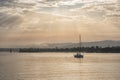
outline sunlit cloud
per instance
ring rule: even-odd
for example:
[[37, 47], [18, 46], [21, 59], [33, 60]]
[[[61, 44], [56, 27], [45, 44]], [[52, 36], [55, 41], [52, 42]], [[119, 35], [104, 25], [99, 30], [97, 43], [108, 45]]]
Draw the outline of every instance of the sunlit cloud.
[[119, 40], [120, 30], [120, 1], [118, 0], [0, 0], [0, 44], [10, 44], [12, 45], [15, 41], [17, 45], [18, 45], [26, 43], [26, 44], [30, 44], [46, 42], [75, 42], [76, 40], [75, 38], [81, 33], [83, 36], [83, 40], [86, 41], [103, 40], [110, 39]]

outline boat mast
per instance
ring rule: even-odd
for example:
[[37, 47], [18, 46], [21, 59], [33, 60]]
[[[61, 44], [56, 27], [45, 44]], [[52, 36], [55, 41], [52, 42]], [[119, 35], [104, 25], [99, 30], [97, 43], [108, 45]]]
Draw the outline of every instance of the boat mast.
[[79, 50], [81, 51], [81, 35], [79, 35], [79, 47], [80, 49]]

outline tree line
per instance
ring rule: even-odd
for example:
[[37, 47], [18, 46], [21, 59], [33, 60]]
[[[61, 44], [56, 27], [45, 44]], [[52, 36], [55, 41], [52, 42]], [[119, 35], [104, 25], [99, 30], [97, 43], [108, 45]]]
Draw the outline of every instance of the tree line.
[[21, 52], [19, 53], [26, 52], [79, 52], [77, 51], [82, 52], [96, 53], [120, 53], [120, 46], [112, 47], [105, 47], [93, 46], [91, 47], [83, 47], [79, 48], [81, 47], [66, 48], [57, 48], [59, 47], [53, 48], [0, 48], [0, 52]]

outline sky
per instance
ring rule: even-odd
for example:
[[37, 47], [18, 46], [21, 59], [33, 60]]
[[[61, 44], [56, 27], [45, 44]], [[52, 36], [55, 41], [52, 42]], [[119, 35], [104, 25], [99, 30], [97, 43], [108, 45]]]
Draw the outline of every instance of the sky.
[[78, 35], [81, 34], [82, 36], [82, 41], [87, 42], [95, 41], [108, 40], [120, 40], [120, 0], [0, 0], [0, 47], [16, 47], [30, 45], [30, 46], [35, 45], [44, 45], [44, 43], [61, 43], [78, 42]]

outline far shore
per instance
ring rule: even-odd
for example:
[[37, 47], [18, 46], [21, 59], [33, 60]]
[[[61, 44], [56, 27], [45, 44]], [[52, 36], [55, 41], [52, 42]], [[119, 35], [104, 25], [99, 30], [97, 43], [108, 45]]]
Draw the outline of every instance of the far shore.
[[0, 48], [0, 52], [7, 52], [14, 53], [12, 52], [26, 53], [33, 53], [36, 52], [34, 53], [48, 52], [67, 52], [65, 53], [69, 52], [67, 53], [72, 52], [78, 52], [93, 53], [120, 53], [120, 46], [114, 47], [105, 47], [103, 48], [98, 46], [93, 47], [95, 46], [91, 47], [83, 47], [79, 48], [81, 47], [66, 48], [57, 48], [59, 47], [53, 48]]

